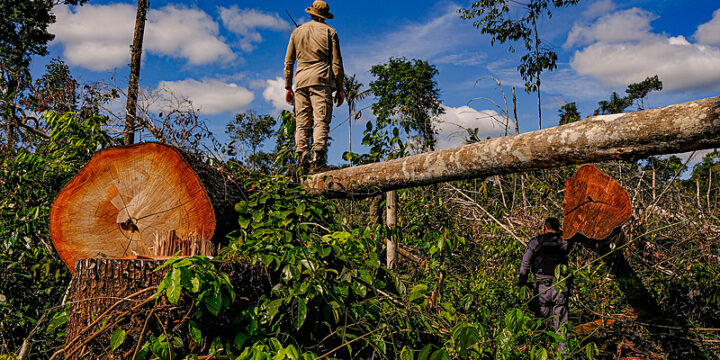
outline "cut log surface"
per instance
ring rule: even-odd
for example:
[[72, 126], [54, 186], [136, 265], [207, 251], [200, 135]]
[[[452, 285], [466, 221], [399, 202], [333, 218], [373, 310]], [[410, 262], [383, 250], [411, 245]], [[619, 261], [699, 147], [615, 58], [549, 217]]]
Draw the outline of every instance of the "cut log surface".
[[[157, 143], [142, 143], [134, 145], [108, 148], [97, 153], [61, 191], [52, 205], [50, 215], [50, 229], [54, 246], [70, 270], [74, 269], [74, 260], [100, 256], [119, 258], [134, 256], [154, 256], [153, 247], [159, 235], [173, 232], [181, 239], [194, 236], [210, 240], [217, 232], [216, 215], [227, 216], [240, 195], [224, 182], [222, 177], [173, 147]], [[225, 233], [217, 234], [224, 237]]]
[[566, 184], [564, 205], [563, 236], [567, 240], [579, 233], [590, 239], [600, 240], [605, 239], [616, 229], [630, 219], [632, 207], [629, 195], [618, 182], [592, 165], [582, 165], [573, 177], [567, 179]]

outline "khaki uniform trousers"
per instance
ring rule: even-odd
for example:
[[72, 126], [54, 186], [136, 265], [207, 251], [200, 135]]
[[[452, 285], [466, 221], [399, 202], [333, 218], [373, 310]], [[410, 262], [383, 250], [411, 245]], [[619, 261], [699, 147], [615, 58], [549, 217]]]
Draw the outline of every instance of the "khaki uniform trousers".
[[294, 98], [296, 117], [296, 129], [295, 134], [296, 152], [300, 153], [310, 151], [309, 136], [312, 129], [313, 139], [312, 152], [325, 152], [327, 149], [327, 141], [329, 130], [329, 126], [332, 117], [333, 103], [332, 95], [333, 89], [328, 86], [320, 85], [304, 87], [296, 90]]

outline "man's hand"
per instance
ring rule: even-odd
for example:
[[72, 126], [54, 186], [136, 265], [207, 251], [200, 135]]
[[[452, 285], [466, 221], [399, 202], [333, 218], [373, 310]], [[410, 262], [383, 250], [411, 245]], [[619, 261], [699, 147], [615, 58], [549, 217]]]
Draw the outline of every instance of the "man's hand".
[[337, 91], [336, 94], [335, 98], [336, 106], [338, 107], [342, 105], [344, 101], [344, 96], [342, 91]]
[[528, 275], [526, 274], [521, 274], [518, 279], [517, 284], [518, 287], [522, 287], [527, 285]]
[[288, 103], [289, 105], [293, 105], [294, 95], [294, 93], [292, 89], [287, 89], [285, 99], [287, 104]]

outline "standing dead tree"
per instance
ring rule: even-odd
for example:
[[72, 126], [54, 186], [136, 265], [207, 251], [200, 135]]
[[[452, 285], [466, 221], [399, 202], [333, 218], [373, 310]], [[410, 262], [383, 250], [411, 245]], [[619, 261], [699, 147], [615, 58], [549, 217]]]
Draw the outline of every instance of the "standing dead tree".
[[134, 137], [136, 118], [136, 113], [139, 84], [139, 80], [145, 24], [148, 7], [148, 0], [138, 0], [138, 6], [132, 48], [130, 76], [128, 87], [126, 123], [125, 126], [125, 144], [130, 144], [134, 143]]

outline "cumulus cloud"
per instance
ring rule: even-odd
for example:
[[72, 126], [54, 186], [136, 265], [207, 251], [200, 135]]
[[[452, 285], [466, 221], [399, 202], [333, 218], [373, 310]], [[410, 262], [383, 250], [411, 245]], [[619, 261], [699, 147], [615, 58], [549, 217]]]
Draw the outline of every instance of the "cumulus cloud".
[[292, 30], [292, 26], [286, 21], [280, 18], [279, 14], [272, 14], [266, 13], [253, 9], [241, 9], [235, 5], [228, 8], [220, 7], [220, 14], [224, 27], [236, 34], [240, 37], [240, 47], [247, 52], [254, 50], [255, 44], [263, 40], [261, 35], [257, 29], [265, 29], [275, 31], [287, 31]]
[[146, 43], [149, 51], [173, 57], [184, 58], [192, 65], [205, 64], [217, 61], [228, 61], [234, 59], [234, 55], [227, 44], [219, 36], [219, 25], [206, 13], [198, 9], [186, 8], [169, 5], [157, 10], [151, 10], [148, 15], [147, 34]]
[[651, 29], [650, 22], [658, 17], [647, 11], [637, 8], [633, 8], [600, 17], [596, 22], [588, 26], [578, 25], [574, 25], [570, 32], [563, 47], [569, 47], [575, 45], [586, 45], [595, 42], [606, 42], [629, 41], [643, 40], [649, 35]]
[[601, 17], [590, 25], [576, 25], [568, 36], [565, 47], [586, 46], [574, 52], [570, 65], [580, 75], [595, 78], [610, 87], [626, 86], [627, 84], [642, 81], [647, 77], [657, 74], [663, 83], [666, 91], [720, 87], [720, 48], [704, 44], [692, 43], [682, 36], [669, 37], [663, 34], [652, 33], [650, 23], [656, 16], [644, 10], [633, 8]]
[[438, 132], [438, 138], [437, 149], [444, 149], [465, 145], [465, 140], [468, 136], [467, 129], [471, 129], [478, 128], [478, 138], [483, 139], [490, 137], [495, 137], [505, 135], [504, 117], [493, 110], [477, 110], [469, 106], [451, 107], [443, 105], [445, 112], [440, 118], [436, 124], [436, 129]]
[[694, 35], [695, 40], [703, 44], [720, 46], [720, 8], [713, 13], [713, 17], [711, 21], [707, 23], [700, 25]]
[[616, 4], [611, 0], [599, 0], [590, 4], [587, 9], [583, 12], [582, 17], [592, 19], [597, 18], [597, 17], [608, 13], [616, 9]]
[[[67, 6], [57, 6], [53, 9], [58, 21], [50, 26], [50, 32], [56, 34], [55, 40], [64, 46], [64, 56], [70, 64], [77, 65], [96, 71], [106, 70], [127, 64], [129, 59], [137, 7], [127, 4], [112, 4], [110, 5], [86, 5], [72, 9]], [[192, 65], [205, 64], [217, 61], [229, 61], [235, 57], [230, 48], [219, 35], [219, 26], [206, 12], [196, 9], [168, 5], [162, 8], [149, 10], [147, 20], [143, 48], [144, 52], [185, 59]]]
[[263, 98], [267, 101], [271, 103], [274, 107], [276, 111], [285, 110], [292, 111], [292, 107], [285, 102], [285, 80], [281, 77], [277, 77], [274, 79], [265, 80], [264, 83]]
[[237, 85], [233, 83], [226, 83], [222, 81], [214, 79], [207, 79], [201, 80], [188, 79], [179, 81], [163, 81], [159, 83], [158, 89], [168, 91], [176, 96], [190, 100], [195, 108], [201, 113], [207, 115], [211, 115], [228, 112], [240, 112], [245, 111], [254, 98], [254, 94], [246, 88]]

